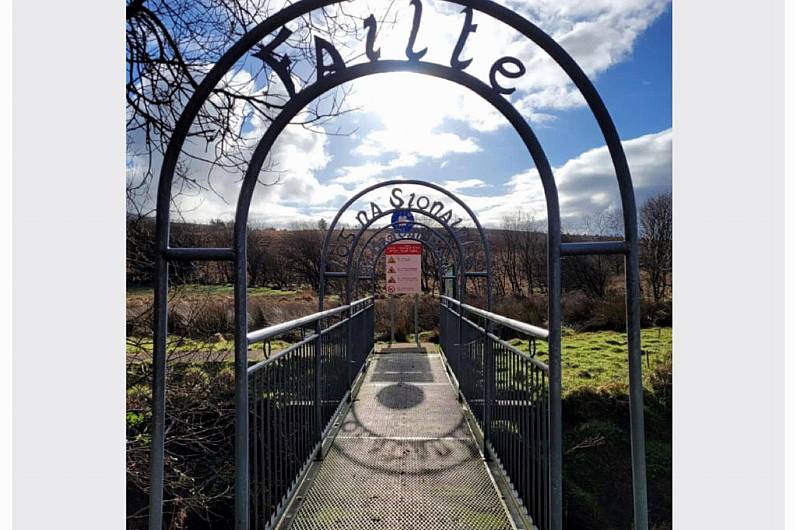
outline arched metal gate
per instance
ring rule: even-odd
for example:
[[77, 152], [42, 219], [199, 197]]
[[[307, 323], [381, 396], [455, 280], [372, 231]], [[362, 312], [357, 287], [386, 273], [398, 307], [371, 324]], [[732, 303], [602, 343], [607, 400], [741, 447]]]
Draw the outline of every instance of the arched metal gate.
[[[361, 77], [392, 72], [410, 72], [448, 80], [475, 92], [504, 116], [520, 136], [539, 171], [547, 206], [549, 367], [548, 464], [548, 528], [562, 528], [561, 319], [561, 257], [573, 255], [618, 254], [625, 256], [633, 485], [636, 530], [648, 529], [647, 514], [640, 339], [640, 299], [639, 244], [634, 193], [628, 164], [612, 119], [594, 86], [569, 54], [547, 34], [512, 10], [488, 0], [453, 0], [445, 2], [463, 7], [463, 26], [448, 66], [422, 61], [424, 50], [415, 51], [423, 6], [421, 0], [411, 0], [414, 12], [405, 60], [381, 59], [375, 45], [377, 30], [373, 15], [364, 21], [367, 38], [362, 62], [347, 65], [333, 45], [316, 35], [316, 80], [296, 91], [290, 77], [289, 58], [277, 56], [276, 48], [290, 33], [289, 26], [310, 12], [338, 4], [342, 0], [302, 0], [285, 8], [250, 30], [221, 57], [192, 95], [175, 127], [162, 163], [157, 198], [152, 457], [152, 474], [149, 527], [154, 530], [162, 528], [166, 353], [168, 308], [169, 262], [200, 260], [229, 261], [235, 263], [235, 411], [235, 501], [236, 529], [250, 528], [251, 447], [249, 370], [247, 353], [250, 342], [263, 339], [263, 334], [249, 333], [247, 318], [247, 251], [246, 231], [249, 209], [259, 173], [279, 134], [302, 109], [329, 90]], [[527, 72], [521, 60], [513, 57], [497, 58], [490, 69], [488, 83], [465, 72], [470, 62], [459, 58], [469, 35], [475, 31], [474, 15], [492, 17], [535, 43], [561, 67], [586, 101], [602, 133], [615, 170], [623, 209], [624, 241], [562, 243], [557, 188], [549, 162], [530, 125], [504, 96], [514, 90], [507, 84]], [[172, 182], [179, 156], [197, 113], [215, 87], [241, 57], [255, 49], [286, 86], [289, 98], [256, 146], [245, 174], [236, 209], [232, 248], [173, 248], [169, 237]], [[354, 253], [365, 230], [394, 210], [372, 210], [353, 237], [335, 231], [342, 213], [373, 188], [354, 195], [332, 222], [323, 245], [320, 292], [321, 317], [310, 321], [317, 325], [315, 359], [326, 354], [331, 360], [339, 353], [320, 346], [324, 337], [337, 337], [328, 344], [359, 343], [358, 348], [367, 348], [367, 336], [354, 337], [353, 318], [363, 318], [373, 307], [366, 302], [354, 303], [351, 298], [355, 282]], [[450, 219], [435, 208], [404, 205], [400, 206], [433, 220], [448, 232], [448, 242], [457, 244], [455, 297], [445, 300], [444, 305], [463, 320], [467, 314], [484, 311], [464, 304], [466, 278], [485, 277], [488, 284], [488, 315], [491, 308], [490, 270], [469, 271]], [[480, 235], [486, 256], [486, 266], [491, 266], [483, 230], [470, 208], [442, 187], [424, 181], [383, 182], [375, 187], [410, 185], [429, 188], [446, 197], [467, 213]], [[326, 279], [344, 278], [345, 305], [325, 311]], [[345, 312], [347, 336], [340, 335], [342, 327], [320, 330], [322, 320]], [[319, 427], [330, 412], [316, 408], [313, 428], [309, 416], [302, 425], [322, 436]], [[347, 248], [347, 254], [337, 254], [345, 263], [335, 268], [331, 248]], [[316, 391], [325, 383], [316, 371]], [[278, 35], [263, 47], [262, 42], [278, 31]], [[307, 346], [311, 341], [304, 339], [295, 351]], [[490, 329], [478, 329], [484, 337], [489, 337]], [[486, 361], [491, 358], [490, 351], [483, 351]], [[465, 333], [459, 328], [458, 343]], [[302, 418], [306, 411], [293, 411]], [[351, 370], [351, 358], [345, 362]], [[298, 466], [286, 471], [300, 471]]]

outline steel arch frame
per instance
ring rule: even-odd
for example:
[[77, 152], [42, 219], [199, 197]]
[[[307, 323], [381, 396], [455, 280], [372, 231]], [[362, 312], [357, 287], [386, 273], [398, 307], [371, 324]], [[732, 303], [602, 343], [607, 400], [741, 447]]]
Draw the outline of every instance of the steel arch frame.
[[366, 75], [399, 71], [413, 72], [443, 78], [471, 89], [490, 103], [506, 117], [525, 143], [539, 171], [547, 203], [550, 379], [550, 436], [554, 443], [550, 456], [551, 524], [556, 529], [562, 527], [562, 429], [560, 403], [561, 380], [560, 349], [560, 258], [569, 255], [598, 254], [622, 254], [625, 258], [625, 274], [630, 391], [630, 409], [635, 529], [648, 529], [640, 338], [640, 299], [639, 239], [634, 191], [627, 160], [612, 118], [592, 83], [573, 59], [557, 42], [535, 25], [509, 9], [489, 0], [444, 0], [490, 16], [512, 28], [536, 44], [561, 67], [583, 96], [598, 124], [611, 157], [620, 192], [624, 224], [624, 242], [561, 244], [557, 190], [548, 161], [532, 130], [514, 107], [490, 86], [458, 69], [415, 60], [404, 61], [380, 60], [351, 66], [323, 77], [294, 96], [271, 124], [252, 157], [239, 197], [236, 215], [233, 248], [171, 248], [169, 235], [172, 180], [180, 153], [195, 117], [214, 87], [242, 56], [268, 35], [308, 12], [340, 2], [344, 0], [300, 0], [275, 14], [251, 29], [226, 52], [204, 78], [189, 100], [176, 124], [162, 162], [157, 194], [153, 373], [152, 482], [150, 496], [149, 528], [156, 530], [162, 528], [163, 476], [165, 428], [165, 391], [169, 261], [222, 260], [235, 262], [235, 343], [236, 405], [235, 456], [236, 462], [235, 503], [237, 529], [248, 529], [248, 440], [247, 393], [246, 244], [245, 231], [253, 189], [266, 155], [278, 135], [297, 112], [321, 94], [341, 84]]
[[[488, 274], [488, 294], [487, 305], [490, 310], [492, 306], [491, 291], [491, 268], [490, 247], [484, 230], [477, 217], [468, 205], [462, 201], [458, 197], [441, 186], [430, 182], [413, 179], [404, 180], [388, 180], [370, 186], [354, 194], [339, 210], [329, 227], [322, 246], [320, 270], [322, 276], [327, 272], [328, 261], [332, 234], [341, 217], [351, 206], [371, 192], [392, 186], [404, 185], [424, 187], [436, 191], [449, 198], [462, 208], [473, 222], [478, 232], [484, 251]], [[352, 242], [351, 248], [355, 250], [361, 237], [374, 222], [398, 211], [408, 211], [421, 214], [438, 223], [446, 230], [455, 241], [459, 250], [459, 264], [464, 266], [463, 245], [450, 224], [437, 215], [417, 207], [401, 207], [382, 211], [360, 226]], [[325, 294], [325, 284], [321, 275], [319, 310], [323, 311], [323, 305]], [[352, 251], [347, 255], [346, 274], [350, 272]], [[462, 281], [459, 285], [459, 301], [463, 295]], [[350, 300], [350, 292], [345, 294]]]
[[[349, 281], [353, 266], [353, 255], [357, 248], [362, 235], [377, 221], [398, 211], [408, 211], [424, 215], [442, 225], [455, 242], [459, 252], [458, 264], [464, 265], [464, 246], [451, 227], [438, 216], [417, 208], [397, 208], [390, 210], [386, 210], [371, 219], [357, 231], [351, 244], [350, 250], [347, 256], [346, 271], [346, 276]], [[327, 261], [323, 259], [329, 249], [324, 243], [321, 253], [321, 266], [320, 311], [322, 311], [325, 293], [325, 282]], [[490, 291], [490, 254], [485, 233], [480, 226], [479, 228], [482, 241], [485, 247], [489, 285]], [[396, 181], [388, 181], [369, 188], [366, 193], [392, 184]], [[350, 282], [346, 281], [346, 304], [351, 300]], [[459, 287], [459, 300], [464, 296], [463, 283]], [[331, 234], [333, 229], [332, 225], [326, 234]], [[491, 297], [488, 301], [489, 309], [491, 309]]]
[[[439, 257], [435, 248], [425, 241], [421, 241], [409, 238], [397, 238], [392, 242], [407, 241], [411, 241], [422, 245], [430, 250], [432, 257], [438, 268], [438, 261]], [[376, 280], [376, 263], [383, 254], [389, 245], [384, 245], [379, 249], [374, 258], [372, 269], [373, 298], [375, 296]], [[443, 272], [440, 270], [440, 281], [443, 276]]]
[[[435, 247], [425, 240], [405, 237], [397, 237], [388, 241], [384, 240], [385, 244], [381, 243], [382, 247], [375, 256], [370, 266], [371, 281], [375, 282], [375, 270], [377, 262], [384, 248], [390, 244], [399, 241], [414, 241], [422, 244], [432, 252], [434, 256], [434, 260], [438, 268], [439, 263], [437, 259], [441, 259], [439, 248]], [[453, 248], [450, 242], [444, 239], [438, 231], [433, 227], [415, 220], [413, 224], [429, 230], [433, 237], [444, 244], [449, 255], [453, 257]], [[387, 225], [374, 232], [364, 243], [359, 251], [359, 258], [357, 262], [361, 261], [362, 255], [376, 236], [391, 228], [391, 225]], [[360, 262], [356, 267], [357, 274], [353, 278], [353, 285], [351, 291], [354, 298], [357, 296], [359, 285], [359, 280], [362, 279], [358, 274]]]

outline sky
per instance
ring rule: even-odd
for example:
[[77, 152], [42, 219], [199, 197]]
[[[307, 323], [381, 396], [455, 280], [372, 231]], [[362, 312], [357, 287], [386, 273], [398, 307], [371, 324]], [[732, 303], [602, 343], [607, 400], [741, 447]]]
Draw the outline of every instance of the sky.
[[[346, 105], [353, 110], [323, 124], [324, 134], [291, 125], [280, 135], [271, 157], [273, 172], [260, 175], [263, 182], [279, 182], [258, 188], [251, 206], [250, 223], [260, 226], [284, 227], [332, 219], [341, 205], [360, 188], [386, 179], [419, 179], [441, 184], [467, 202], [485, 226], [499, 227], [505, 217], [519, 212], [543, 222], [546, 216], [544, 195], [531, 157], [511, 125], [478, 96], [453, 83], [414, 74], [392, 73], [359, 79], [346, 86]], [[653, 195], [671, 190], [671, 4], [666, 0], [541, 0], [505, 3], [552, 35], [588, 74], [612, 115], [629, 161], [638, 204]], [[564, 73], [529, 40], [476, 11], [477, 31], [470, 34], [461, 57], [473, 59], [466, 71], [488, 83], [488, 69], [497, 58], [509, 54], [522, 60], [527, 72], [516, 80], [502, 79], [517, 90], [507, 97], [533, 128], [552, 166], [559, 192], [563, 225], [575, 229], [603, 214], [620, 211], [616, 178], [600, 132], [586, 104]], [[448, 65], [464, 16], [444, 3], [426, 0], [416, 48], [429, 47], [423, 60]], [[188, 219], [232, 218], [240, 178], [215, 177], [215, 193], [183, 199]], [[397, 24], [381, 29], [375, 42], [383, 58], [402, 59], [413, 12], [406, 1], [394, 14]], [[364, 34], [338, 47], [346, 59], [363, 55]], [[240, 123], [252, 142], [261, 137], [267, 124], [253, 119]], [[354, 2], [363, 17], [381, 2]], [[270, 91], [278, 89], [279, 80], [272, 75]], [[264, 88], [259, 82], [251, 81], [253, 92]], [[233, 74], [245, 79], [246, 67]], [[353, 223], [353, 212], [342, 219]], [[386, 201], [383, 192], [375, 201]]]

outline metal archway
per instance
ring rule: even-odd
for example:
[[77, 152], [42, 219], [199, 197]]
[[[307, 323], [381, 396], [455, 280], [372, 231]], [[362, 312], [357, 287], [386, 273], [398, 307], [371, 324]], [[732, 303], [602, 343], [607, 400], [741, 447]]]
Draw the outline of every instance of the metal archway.
[[[380, 243], [382, 246], [373, 258], [370, 268], [370, 280], [375, 288], [375, 268], [378, 260], [382, 254], [384, 249], [391, 243], [399, 241], [414, 241], [421, 244], [430, 250], [438, 270], [441, 257], [439, 248], [432, 245], [427, 241], [420, 239], [405, 237], [396, 237], [389, 240], [385, 240]], [[353, 277], [353, 284], [351, 288], [354, 297], [358, 296], [358, 286], [359, 282], [362, 278], [358, 275], [358, 266], [361, 261], [362, 255], [372, 242], [378, 235], [391, 228], [391, 225], [387, 225], [374, 232], [364, 243], [361, 248], [357, 265], [354, 269], [356, 272]], [[413, 224], [429, 230], [434, 238], [445, 245], [445, 249], [451, 258], [453, 256], [453, 248], [450, 242], [444, 239], [438, 231], [433, 227], [415, 220]]]
[[[439, 256], [433, 251], [436, 250], [426, 242], [422, 241], [418, 241], [407, 238], [399, 238], [393, 241], [395, 242], [404, 241], [413, 241], [420, 244], [426, 248], [428, 248], [434, 261], [438, 264]], [[373, 273], [373, 283], [375, 286], [375, 275], [376, 277], [375, 268], [375, 262], [377, 262], [383, 254], [388, 246], [388, 244], [378, 250], [374, 258]], [[440, 271], [440, 278], [443, 274]]]
[[[429, 250], [439, 273], [439, 281], [443, 278], [444, 274], [443, 270], [439, 267], [441, 257], [438, 253], [438, 249], [429, 244], [428, 242], [409, 238], [397, 238], [389, 243], [390, 244], [401, 241], [411, 241], [420, 244]], [[383, 245], [377, 252], [373, 258], [373, 262], [371, 266], [371, 280], [373, 288], [373, 293], [375, 293], [376, 283], [376, 267], [377, 263], [389, 245]]]
[[[236, 464], [235, 503], [237, 529], [248, 529], [248, 462], [247, 317], [246, 225], [250, 203], [259, 172], [276, 138], [297, 113], [320, 95], [342, 84], [364, 76], [390, 72], [412, 72], [448, 80], [470, 89], [487, 101], [507, 119], [521, 137], [533, 159], [541, 179], [547, 205], [548, 241], [550, 439], [557, 441], [550, 447], [551, 526], [556, 529], [562, 527], [561, 372], [560, 260], [563, 255], [620, 254], [625, 256], [625, 273], [630, 386], [630, 408], [635, 529], [648, 529], [645, 469], [645, 453], [640, 345], [640, 299], [639, 240], [634, 192], [630, 172], [620, 140], [609, 113], [590, 80], [567, 52], [553, 39], [535, 25], [509, 9], [489, 0], [442, 0], [463, 7], [489, 16], [507, 25], [536, 44], [561, 67], [583, 96], [603, 134], [618, 181], [624, 220], [624, 240], [615, 242], [561, 243], [559, 210], [557, 190], [548, 160], [534, 133], [518, 111], [502, 96], [513, 91], [501, 85], [497, 76], [516, 79], [525, 73], [524, 65], [518, 59], [507, 57], [499, 58], [491, 68], [488, 84], [465, 72], [468, 62], [458, 58], [471, 26], [464, 26], [449, 67], [420, 61], [422, 53], [412, 51], [420, 19], [415, 15], [407, 60], [381, 60], [372, 51], [372, 41], [368, 39], [368, 62], [349, 66], [335, 60], [333, 65], [323, 65], [321, 46], [328, 51], [332, 45], [318, 38], [318, 80], [298, 92], [290, 91], [291, 98], [272, 123], [254, 151], [237, 202], [233, 248], [171, 248], [169, 212], [172, 182], [179, 156], [195, 117], [215, 86], [240, 58], [270, 34], [311, 11], [343, 2], [339, 0], [302, 0], [285, 8], [250, 30], [222, 56], [197, 87], [176, 124], [162, 162], [157, 196], [156, 257], [153, 371], [152, 481], [150, 503], [150, 529], [162, 528], [162, 501], [165, 424], [165, 364], [167, 335], [169, 262], [200, 260], [235, 261], [235, 345], [236, 403], [235, 456]], [[277, 73], [283, 73], [273, 51], [265, 60]], [[413, 6], [421, 5], [421, 0], [412, 0]], [[510, 64], [519, 71], [505, 69]]]
[[[354, 236], [348, 253], [345, 272], [346, 284], [346, 300], [351, 301], [350, 280], [353, 264], [353, 255], [363, 234], [377, 221], [399, 211], [408, 211], [421, 214], [441, 224], [455, 242], [459, 252], [458, 264], [463, 265], [465, 261], [464, 256], [464, 246], [451, 227], [438, 216], [417, 208], [401, 208], [397, 209], [386, 210], [370, 219], [367, 223], [361, 226]], [[321, 251], [321, 261], [320, 310], [322, 310], [325, 291], [325, 279], [327, 275], [325, 268], [328, 264], [327, 260], [329, 248], [324, 241], [324, 246]], [[489, 245], [484, 232], [476, 217], [472, 214], [474, 220], [477, 224], [486, 256], [488, 288], [490, 292], [491, 265]], [[361, 195], [382, 187], [392, 185], [396, 182], [407, 182], [405, 181], [388, 181], [368, 188]], [[463, 289], [464, 283], [459, 281], [458, 290], [458, 299], [462, 299], [464, 293]], [[491, 297], [488, 296], [488, 308], [491, 309]], [[327, 233], [332, 234], [333, 224]], [[345, 210], [341, 208], [339, 215]]]

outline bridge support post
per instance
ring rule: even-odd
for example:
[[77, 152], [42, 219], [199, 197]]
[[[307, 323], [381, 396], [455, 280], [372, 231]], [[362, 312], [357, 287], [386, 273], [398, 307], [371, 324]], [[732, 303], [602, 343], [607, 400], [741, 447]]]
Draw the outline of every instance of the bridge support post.
[[414, 327], [415, 341], [417, 349], [421, 348], [420, 347], [419, 329], [418, 306], [418, 301], [419, 295], [415, 293], [414, 300]]
[[395, 321], [394, 308], [394, 296], [390, 296], [389, 299], [390, 324], [390, 339], [389, 346], [391, 347], [395, 340], [395, 324], [394, 319]]
[[487, 462], [492, 460], [487, 447], [490, 435], [490, 428], [492, 420], [492, 406], [494, 398], [495, 382], [494, 360], [492, 354], [491, 342], [488, 335], [491, 331], [492, 326], [490, 321], [484, 322], [483, 342], [483, 346], [482, 350], [483, 354], [484, 383], [483, 426], [483, 450], [484, 458]]
[[632, 471], [635, 529], [640, 530], [648, 530], [648, 512], [644, 418], [644, 393], [642, 375], [642, 360], [640, 329], [640, 303], [641, 299], [640, 286], [639, 247], [636, 235], [630, 240], [628, 252], [625, 257], [626, 299], [626, 314], [628, 342], [628, 355], [630, 394], [630, 415]]
[[163, 523], [163, 496], [164, 474], [165, 409], [166, 361], [166, 343], [168, 323], [168, 263], [162, 253], [157, 256], [156, 264], [157, 278], [156, 288], [154, 294], [154, 320], [155, 324], [154, 333], [152, 395], [152, 436], [150, 474], [151, 478], [149, 508], [149, 530], [161, 530]]
[[[354, 312], [353, 307], [349, 305], [347, 312], [346, 335], [346, 341], [345, 345], [346, 349], [345, 359], [346, 357], [347, 374], [348, 388], [351, 389], [353, 384], [353, 369], [352, 365], [354, 361], [353, 356], [353, 342], [352, 338], [353, 328], [353, 323], [352, 319]], [[348, 393], [348, 399], [349, 403], [352, 399], [352, 393]], [[350, 304], [350, 298], [348, 303]]]
[[549, 393], [549, 425], [548, 440], [549, 476], [548, 480], [549, 494], [549, 517], [551, 530], [559, 530], [563, 529], [562, 476], [562, 394], [561, 390], [562, 378], [561, 355], [561, 285], [560, 226], [556, 222], [554, 226], [550, 223], [548, 234], [548, 309]]
[[235, 301], [235, 438], [234, 442], [235, 458], [235, 530], [249, 530], [249, 417], [248, 356], [247, 281], [247, 250], [245, 232], [241, 235], [237, 233], [236, 244], [237, 259], [235, 264], [236, 272], [234, 289]]
[[316, 335], [314, 341], [315, 358], [314, 361], [314, 384], [315, 388], [314, 396], [315, 400], [314, 407], [314, 428], [316, 440], [318, 444], [318, 451], [316, 456], [316, 460], [323, 460], [322, 447], [322, 376], [321, 372], [322, 366], [322, 319], [318, 319], [316, 323], [315, 330]]

